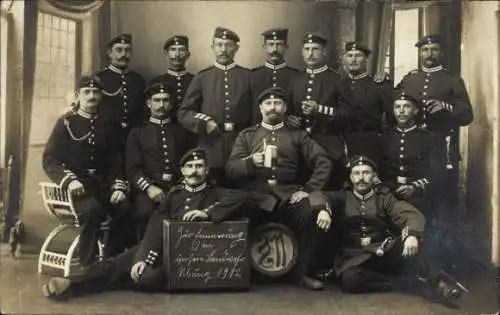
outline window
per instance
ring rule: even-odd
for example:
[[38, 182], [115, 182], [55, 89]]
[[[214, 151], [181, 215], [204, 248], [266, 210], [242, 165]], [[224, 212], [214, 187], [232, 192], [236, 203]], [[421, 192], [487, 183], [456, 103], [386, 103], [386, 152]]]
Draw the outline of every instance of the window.
[[68, 93], [74, 89], [74, 84], [77, 73], [77, 57], [78, 23], [72, 20], [63, 18], [42, 12], [38, 13], [36, 57], [34, 88], [33, 118], [31, 127], [30, 144], [44, 144], [50, 134], [52, 127], [59, 116], [68, 109], [68, 103], [67, 99]]
[[395, 10], [394, 15], [394, 30], [393, 43], [394, 47], [393, 58], [393, 69], [394, 83], [398, 84], [405, 75], [412, 70], [417, 69], [419, 60], [418, 55], [418, 51], [414, 46], [419, 38], [419, 27], [415, 27], [420, 25], [419, 12], [419, 8], [414, 9], [400, 10]]
[[6, 95], [7, 70], [7, 66], [8, 24], [8, 19], [6, 15], [3, 11], [0, 17], [0, 166], [3, 167], [6, 165], [6, 126], [7, 128], [6, 119], [7, 102]]

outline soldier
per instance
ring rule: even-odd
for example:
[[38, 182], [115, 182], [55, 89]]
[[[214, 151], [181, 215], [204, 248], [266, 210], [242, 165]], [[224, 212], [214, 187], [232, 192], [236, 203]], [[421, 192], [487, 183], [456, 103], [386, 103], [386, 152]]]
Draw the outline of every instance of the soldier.
[[422, 212], [429, 223], [432, 222], [433, 217], [429, 210], [427, 193], [432, 182], [430, 159], [433, 147], [433, 135], [427, 130], [418, 126], [417, 121], [422, 103], [408, 95], [404, 92], [400, 92], [394, 102], [394, 115], [398, 125], [391, 130], [386, 132], [382, 137], [383, 148], [382, 153], [383, 159], [382, 159], [380, 176], [385, 186], [391, 189], [394, 195], [399, 199], [406, 200]]
[[150, 110], [150, 120], [131, 130], [127, 143], [126, 166], [128, 179], [137, 192], [134, 196], [135, 200], [135, 214], [139, 222], [139, 235], [142, 236], [147, 223], [150, 216], [159, 203], [164, 199], [165, 195], [180, 178], [179, 158], [190, 148], [186, 147], [185, 136], [186, 131], [180, 124], [172, 120], [174, 116], [175, 92], [176, 87], [170, 82], [163, 82], [159, 81], [148, 86], [145, 92], [148, 99], [147, 104]]
[[454, 75], [444, 68], [440, 61], [443, 56], [440, 37], [436, 35], [430, 35], [422, 38], [414, 45], [420, 49], [421, 70], [413, 70], [404, 77], [397, 87], [417, 99], [422, 99], [425, 106], [424, 111], [424, 121], [427, 127], [435, 136], [435, 142], [432, 160], [435, 187], [446, 187], [446, 189], [441, 189], [438, 194], [434, 194], [434, 205], [438, 215], [446, 217], [445, 221], [450, 220], [457, 215], [458, 197], [458, 187], [459, 179], [458, 175], [459, 149], [459, 127], [469, 125], [473, 119], [473, 113], [469, 97], [462, 79]]
[[345, 162], [341, 160], [344, 153], [344, 146], [340, 136], [344, 126], [349, 124], [350, 115], [349, 110], [340, 99], [340, 76], [326, 65], [327, 45], [328, 41], [324, 36], [318, 33], [309, 33], [304, 37], [302, 53], [307, 69], [291, 80], [289, 88], [289, 102], [291, 115], [287, 118], [290, 125], [304, 127], [310, 134], [311, 138], [323, 147], [334, 164], [333, 169], [333, 176], [327, 186], [331, 189], [340, 189], [345, 179]]
[[[360, 156], [354, 156], [350, 162], [350, 180], [352, 184], [352, 190], [323, 192], [327, 199], [327, 204], [324, 208], [330, 208], [334, 215], [334, 228], [337, 232], [342, 249], [335, 262], [335, 271], [340, 280], [341, 289], [348, 292], [357, 293], [393, 289], [398, 287], [400, 283], [388, 276], [407, 264], [402, 258], [416, 257], [417, 266], [425, 273], [431, 296], [441, 302], [449, 303], [468, 290], [438, 267], [426, 250], [426, 244], [421, 241], [425, 225], [425, 219], [421, 213], [409, 203], [396, 199], [386, 187], [373, 188], [373, 182], [376, 171], [376, 164], [368, 158]], [[314, 196], [312, 200], [320, 200]]]
[[[276, 87], [267, 89], [258, 97], [262, 118], [261, 124], [247, 128], [239, 134], [226, 167], [227, 176], [231, 179], [239, 181], [245, 191], [254, 191], [259, 193], [264, 203], [270, 196], [275, 202], [266, 202], [269, 206], [268, 210], [272, 211], [271, 220], [282, 222], [288, 225], [297, 235], [300, 253], [297, 264], [296, 280], [303, 286], [312, 290], [322, 289], [323, 285], [320, 281], [310, 277], [312, 270], [312, 262], [311, 257], [317, 241], [317, 228], [328, 230], [330, 219], [329, 213], [325, 211], [313, 212], [308, 202], [309, 192], [322, 189], [328, 180], [331, 170], [331, 164], [323, 149], [310, 138], [305, 131], [298, 129], [288, 129], [283, 122], [286, 108], [286, 102], [285, 92], [280, 88]], [[299, 172], [303, 160], [312, 170], [309, 180], [303, 185], [299, 184]]]
[[299, 70], [287, 65], [285, 59], [285, 54], [288, 49], [288, 29], [284, 28], [274, 28], [266, 31], [261, 34], [264, 38], [263, 48], [265, 49], [267, 56], [266, 62], [262, 66], [252, 69], [251, 82], [252, 94], [254, 98], [254, 123], [260, 122], [261, 118], [258, 109], [260, 107], [256, 103], [256, 98], [265, 90], [270, 87], [280, 87], [287, 91], [290, 80], [298, 74]]
[[378, 164], [380, 161], [380, 133], [382, 132], [383, 126], [389, 119], [392, 124], [392, 113], [393, 89], [390, 79], [387, 75], [380, 80], [370, 76], [367, 71], [367, 60], [371, 54], [371, 50], [362, 44], [355, 42], [348, 42], [345, 46], [345, 53], [343, 57], [344, 68], [348, 74], [341, 79], [341, 92], [343, 99], [347, 102], [353, 113], [352, 122], [344, 129], [344, 135], [347, 147], [348, 156], [363, 155], [368, 156]]
[[181, 159], [183, 182], [169, 192], [157, 211], [151, 216], [143, 239], [140, 244], [113, 258], [94, 264], [85, 270], [84, 276], [78, 279], [53, 278], [42, 288], [45, 296], [56, 300], [76, 295], [80, 295], [94, 291], [103, 291], [124, 283], [124, 278], [132, 282], [132, 287], [137, 290], [144, 291], [161, 291], [166, 289], [167, 282], [165, 276], [162, 227], [164, 219], [183, 221], [208, 221], [219, 222], [223, 220], [239, 217], [238, 210], [242, 204], [241, 198], [232, 198], [227, 196], [237, 192], [211, 186], [206, 182], [208, 167], [207, 154], [205, 150], [197, 148], [186, 153]]
[[118, 132], [122, 155], [124, 153], [128, 134], [132, 128], [142, 123], [145, 118], [147, 110], [144, 97], [145, 81], [141, 75], [133, 70], [129, 69], [129, 63], [132, 56], [132, 36], [129, 34], [122, 34], [112, 39], [108, 44], [108, 55], [110, 59], [110, 64], [104, 69], [95, 73], [104, 85], [102, 105], [99, 108], [99, 115], [114, 126]]
[[[126, 201], [128, 190], [123, 174], [123, 165], [112, 127], [96, 115], [101, 98], [102, 82], [95, 76], [83, 75], [77, 84], [79, 108], [76, 113], [69, 113], [58, 119], [47, 143], [43, 155], [43, 168], [50, 179], [72, 194], [81, 229], [79, 244], [80, 264], [85, 267], [96, 259], [98, 238], [100, 233], [100, 224], [106, 214], [110, 211], [113, 216], [118, 217], [123, 216], [130, 206]], [[116, 250], [114, 240], [118, 241], [122, 236], [112, 225], [110, 235], [110, 247]]]
[[185, 98], [178, 112], [178, 118], [185, 128], [198, 134], [198, 146], [208, 150], [211, 175], [221, 184], [226, 184], [224, 178], [224, 167], [238, 133], [252, 123], [252, 105], [250, 87], [250, 70], [235, 64], [234, 58], [239, 48], [239, 36], [234, 32], [225, 28], [217, 27], [214, 33], [212, 45], [216, 60], [214, 65], [199, 72], [193, 80], [186, 93]]

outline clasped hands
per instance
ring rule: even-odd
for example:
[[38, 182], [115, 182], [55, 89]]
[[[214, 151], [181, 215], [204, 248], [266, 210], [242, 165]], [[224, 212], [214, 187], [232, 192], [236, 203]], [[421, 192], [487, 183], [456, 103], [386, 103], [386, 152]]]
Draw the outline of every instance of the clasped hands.
[[427, 113], [432, 114], [442, 111], [445, 107], [445, 103], [442, 101], [434, 99], [429, 99], [431, 100], [427, 100], [425, 104], [425, 109]]

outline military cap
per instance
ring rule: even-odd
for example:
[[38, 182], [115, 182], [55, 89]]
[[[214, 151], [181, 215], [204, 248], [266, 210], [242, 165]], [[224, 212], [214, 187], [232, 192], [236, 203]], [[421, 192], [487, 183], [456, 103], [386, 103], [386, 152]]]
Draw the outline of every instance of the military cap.
[[103, 89], [104, 87], [101, 80], [96, 76], [89, 74], [85, 74], [81, 75], [77, 83], [77, 89], [91, 87], [89, 88], [94, 88]]
[[324, 46], [328, 43], [328, 39], [322, 34], [318, 32], [309, 32], [311, 33], [307, 33], [304, 38], [303, 41], [304, 44], [309, 43], [317, 43]]
[[394, 101], [400, 100], [404, 100], [409, 101], [415, 105], [420, 108], [424, 106], [423, 105], [422, 101], [405, 92], [406, 91], [399, 91], [398, 93], [397, 91]]
[[375, 162], [367, 157], [365, 156], [357, 155], [353, 157], [352, 157], [349, 162], [349, 170], [353, 170], [351, 169], [356, 166], [367, 165], [371, 167], [375, 171], [377, 171], [377, 166]]
[[351, 51], [357, 51], [355, 50], [361, 51], [367, 55], [367, 56], [371, 54], [371, 50], [366, 46], [362, 44], [357, 42], [352, 41], [345, 44], [345, 48], [346, 52]]
[[108, 47], [111, 48], [114, 44], [118, 43], [125, 44], [132, 44], [132, 38], [131, 34], [127, 33], [124, 33], [117, 36], [108, 42]]
[[415, 45], [415, 47], [420, 47], [424, 45], [433, 44], [434, 44], [436, 43], [441, 44], [441, 37], [438, 35], [427, 35], [420, 39]]
[[275, 99], [280, 99], [286, 102], [287, 101], [286, 96], [284, 90], [280, 87], [270, 87], [262, 92], [257, 98], [257, 103], [259, 104], [265, 100], [268, 99], [272, 99], [277, 98]]
[[213, 37], [215, 38], [224, 39], [228, 39], [233, 41], [237, 43], [239, 43], [240, 39], [238, 35], [234, 32], [226, 28], [222, 27], [216, 27]]
[[264, 36], [264, 40], [284, 40], [286, 43], [288, 34], [288, 29], [286, 28], [273, 28], [268, 30], [267, 30], [260, 34], [263, 36]]
[[166, 93], [170, 95], [172, 94], [173, 88], [173, 87], [166, 82], [162, 81], [153, 81], [146, 87], [145, 92], [145, 94], [147, 98], [149, 98], [155, 94], [162, 93]]
[[164, 50], [168, 50], [170, 46], [175, 45], [182, 45], [186, 47], [187, 50], [189, 47], [189, 39], [187, 36], [183, 35], [174, 35], [166, 40], [163, 47]]
[[207, 153], [205, 149], [201, 148], [193, 148], [186, 153], [182, 156], [179, 163], [182, 166], [188, 162], [202, 159], [206, 161], [207, 161]]

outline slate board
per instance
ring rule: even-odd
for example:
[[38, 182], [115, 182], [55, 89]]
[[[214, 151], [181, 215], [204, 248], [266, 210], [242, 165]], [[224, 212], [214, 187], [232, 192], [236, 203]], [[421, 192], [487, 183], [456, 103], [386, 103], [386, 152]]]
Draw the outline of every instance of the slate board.
[[181, 222], [164, 220], [163, 225], [164, 247], [164, 257], [167, 279], [167, 288], [171, 291], [179, 290], [237, 288], [241, 289], [250, 288], [250, 267], [248, 243], [248, 220], [242, 221], [228, 221], [215, 224], [210, 222]]

